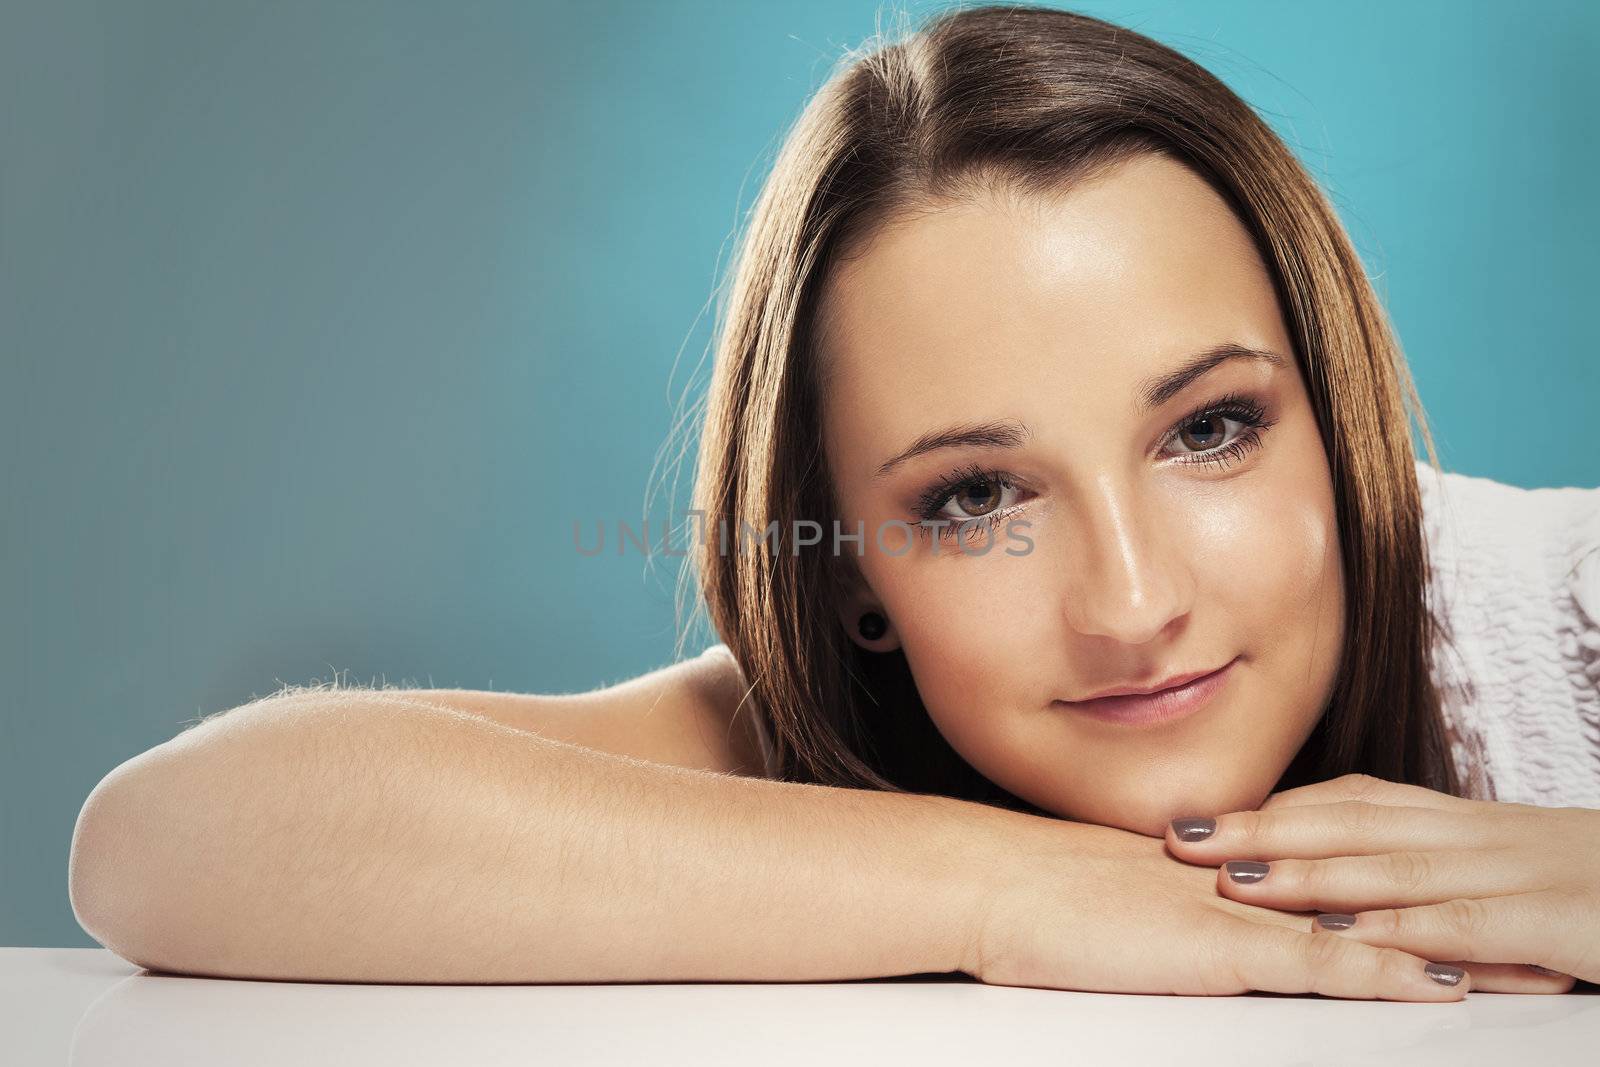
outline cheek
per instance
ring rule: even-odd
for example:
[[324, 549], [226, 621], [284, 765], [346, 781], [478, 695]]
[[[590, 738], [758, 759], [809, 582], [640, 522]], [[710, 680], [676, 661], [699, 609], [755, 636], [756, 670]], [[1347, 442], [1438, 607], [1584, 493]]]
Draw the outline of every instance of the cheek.
[[[988, 732], [1006, 719], [1006, 710], [1049, 700], [1038, 687], [1041, 670], [1048, 676], [1054, 665], [1038, 658], [1041, 613], [1048, 612], [1049, 597], [1042, 594], [1037, 557], [1005, 555], [1006, 542], [1002, 537], [984, 557], [890, 560], [873, 583], [895, 619], [902, 649], [926, 708], [949, 739]], [[952, 541], [940, 545], [940, 553], [952, 558], [961, 551]]]
[[1196, 546], [1194, 625], [1213, 629], [1210, 648], [1242, 652], [1249, 682], [1239, 690], [1241, 700], [1209, 724], [1210, 732], [1202, 740], [1208, 758], [1241, 796], [1271, 788], [1314, 728], [1332, 691], [1343, 652], [1345, 611], [1344, 579], [1332, 485], [1325, 467], [1309, 461], [1262, 471], [1260, 479], [1241, 479], [1233, 490], [1217, 496], [1208, 520], [1214, 532]]
[[1255, 806], [1292, 762], [1326, 707], [1343, 653], [1345, 613], [1344, 577], [1332, 487], [1325, 469], [1309, 464], [1252, 482], [1249, 492], [1232, 493], [1217, 507], [1230, 513], [1217, 519], [1226, 529], [1208, 542], [1207, 553], [1197, 565], [1197, 595], [1210, 602], [1195, 604], [1195, 623], [1210, 619], [1225, 630], [1249, 668], [1237, 701], [1209, 723], [1206, 735], [1197, 741], [1209, 775], [1203, 780], [1188, 767], [1172, 774], [1184, 803], [1213, 805], [1223, 811]]
[[[1196, 523], [1207, 532], [1194, 546], [1197, 592], [1226, 610], [1226, 622], [1241, 628], [1240, 637], [1259, 652], [1268, 651], [1301, 627], [1316, 625], [1342, 602], [1342, 571], [1331, 494], [1264, 481], [1247, 493], [1231, 493], [1204, 514]], [[1207, 616], [1204, 603], [1194, 605], [1197, 621]]]

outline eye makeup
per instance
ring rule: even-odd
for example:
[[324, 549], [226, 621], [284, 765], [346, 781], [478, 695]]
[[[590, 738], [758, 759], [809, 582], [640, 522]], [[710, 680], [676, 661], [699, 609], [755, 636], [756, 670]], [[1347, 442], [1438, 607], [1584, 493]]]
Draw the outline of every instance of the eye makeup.
[[[1174, 461], [1183, 464], [1201, 464], [1223, 469], [1236, 465], [1262, 445], [1265, 432], [1277, 421], [1268, 416], [1263, 402], [1246, 393], [1230, 392], [1196, 407], [1176, 421], [1162, 438], [1163, 447], [1174, 441], [1182, 443], [1186, 431], [1198, 425], [1217, 427], [1207, 432], [1187, 434], [1191, 438], [1223, 437], [1221, 443], [1205, 449], [1174, 454]], [[942, 520], [949, 524], [937, 527], [918, 526], [919, 534], [936, 533], [943, 541], [972, 536], [987, 526], [991, 529], [1010, 519], [1020, 508], [1018, 504], [997, 504], [992, 511], [976, 515], [948, 514], [944, 508], [962, 492], [987, 490], [1004, 500], [1006, 491], [1022, 488], [1021, 480], [1005, 470], [968, 464], [942, 476], [919, 493], [913, 508], [916, 523], [933, 523]], [[1238, 429], [1229, 436], [1227, 423], [1237, 424]]]
[[973, 534], [982, 530], [985, 524], [991, 529], [999, 525], [1015, 511], [1014, 507], [1003, 508], [997, 505], [994, 510], [980, 515], [959, 516], [943, 514], [944, 505], [963, 491], [993, 486], [998, 493], [1018, 487], [1013, 476], [1002, 470], [983, 468], [975, 463], [948, 473], [921, 492], [914, 508], [917, 523], [932, 523], [944, 520], [949, 524], [937, 527], [922, 525], [916, 527], [920, 536], [936, 533], [941, 540], [952, 540], [965, 535], [970, 542]]
[[1237, 422], [1242, 427], [1238, 433], [1221, 444], [1208, 449], [1178, 456], [1179, 462], [1209, 464], [1223, 469], [1242, 459], [1252, 450], [1260, 446], [1264, 432], [1277, 421], [1267, 416], [1263, 403], [1246, 394], [1231, 392], [1201, 405], [1175, 422], [1165, 440], [1181, 438], [1181, 431], [1198, 423], [1222, 420]]

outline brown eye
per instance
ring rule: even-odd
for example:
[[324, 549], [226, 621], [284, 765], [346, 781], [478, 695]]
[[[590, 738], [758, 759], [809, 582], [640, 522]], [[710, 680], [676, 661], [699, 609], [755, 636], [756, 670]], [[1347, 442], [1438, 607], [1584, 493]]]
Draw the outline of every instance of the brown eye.
[[937, 523], [938, 537], [954, 537], [956, 531], [980, 520], [995, 524], [1017, 507], [1021, 498], [1026, 495], [1024, 487], [1018, 484], [1004, 471], [985, 469], [972, 465], [949, 474], [946, 478], [925, 489], [913, 506], [914, 521], [918, 523]]
[[963, 485], [951, 498], [966, 512], [968, 517], [979, 517], [995, 509], [998, 505], [1000, 498], [999, 486], [992, 481], [986, 480]]
[[[1206, 451], [1215, 448], [1221, 444], [1226, 435], [1225, 419], [1215, 414], [1207, 414], [1191, 419], [1179, 429], [1178, 437], [1185, 447], [1191, 447], [1198, 451]], [[1189, 432], [1198, 426], [1200, 432], [1196, 433]]]

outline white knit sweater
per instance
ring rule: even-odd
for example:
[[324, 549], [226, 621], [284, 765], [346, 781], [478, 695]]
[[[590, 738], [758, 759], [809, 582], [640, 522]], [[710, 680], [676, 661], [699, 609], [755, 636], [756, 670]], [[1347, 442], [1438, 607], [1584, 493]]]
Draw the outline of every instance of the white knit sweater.
[[1439, 474], [1425, 462], [1416, 461], [1427, 538], [1436, 574], [1427, 592], [1430, 611], [1453, 631], [1453, 640], [1436, 646], [1434, 671], [1455, 761], [1470, 797], [1542, 805], [1600, 808], [1600, 488], [1523, 488], [1456, 473]]

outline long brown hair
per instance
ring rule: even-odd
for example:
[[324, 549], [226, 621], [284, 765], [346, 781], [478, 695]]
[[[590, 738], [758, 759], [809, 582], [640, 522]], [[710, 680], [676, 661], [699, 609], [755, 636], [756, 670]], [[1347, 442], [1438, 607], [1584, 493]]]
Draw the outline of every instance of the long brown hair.
[[1424, 602], [1429, 568], [1408, 418], [1415, 415], [1433, 469], [1439, 465], [1417, 393], [1384, 312], [1332, 207], [1290, 151], [1250, 107], [1203, 67], [1151, 38], [1083, 14], [1022, 4], [947, 8], [915, 32], [846, 54], [791, 127], [750, 215], [729, 272], [704, 410], [693, 498], [705, 535], [689, 559], [709, 621], [743, 667], [751, 701], [772, 739], [783, 780], [954, 796], [1039, 812], [982, 776], [947, 744], [924, 709], [903, 653], [867, 653], [846, 637], [834, 609], [840, 563], [822, 551], [734, 551], [741, 522], [755, 531], [811, 519], [829, 530], [838, 513], [822, 450], [816, 351], [819, 294], [830, 267], [889, 219], [1002, 182], [1022, 191], [1053, 192], [1140, 152], [1162, 152], [1188, 165], [1223, 197], [1253, 238], [1274, 283], [1330, 463], [1347, 588], [1344, 653], [1327, 709], [1277, 788], [1358, 772], [1460, 794], [1430, 667], [1435, 622]]

